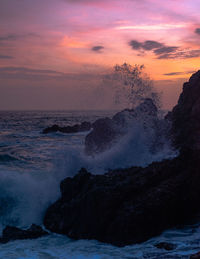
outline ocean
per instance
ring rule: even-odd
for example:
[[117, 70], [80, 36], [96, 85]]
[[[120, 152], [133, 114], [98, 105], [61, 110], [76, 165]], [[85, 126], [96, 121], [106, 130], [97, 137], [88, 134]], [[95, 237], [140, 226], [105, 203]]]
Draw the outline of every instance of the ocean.
[[[101, 174], [105, 172], [109, 169], [120, 168], [131, 166], [145, 166], [149, 164], [153, 161], [159, 161], [165, 158], [169, 158], [175, 155], [167, 143], [165, 147], [159, 152], [152, 154], [149, 149], [149, 142], [153, 133], [151, 131], [144, 133], [140, 128], [135, 127], [130, 135], [112, 149], [102, 154], [95, 157], [89, 157], [84, 154], [84, 139], [87, 132], [72, 134], [53, 133], [45, 135], [41, 133], [43, 129], [54, 124], [61, 126], [71, 125], [85, 121], [93, 122], [97, 119], [105, 116], [110, 117], [116, 112], [112, 111], [0, 111], [0, 226], [1, 230], [7, 225], [17, 226], [25, 228], [34, 223], [41, 225], [46, 208], [57, 199], [60, 195], [59, 185], [61, 180], [68, 176], [72, 176], [76, 174], [81, 167], [85, 167], [94, 174]], [[35, 240], [22, 240], [0, 245], [0, 258], [8, 259], [12, 258], [35, 258], [47, 259], [62, 258], [68, 259], [75, 258], [79, 259], [136, 258], [188, 258], [189, 255], [200, 250], [200, 224], [189, 225], [182, 228], [165, 231], [161, 236], [151, 239], [144, 243], [119, 248], [92, 240], [82, 240], [74, 241], [65, 236], [54, 234]], [[162, 241], [171, 242], [177, 245], [177, 249], [170, 251], [155, 248], [154, 244]]]

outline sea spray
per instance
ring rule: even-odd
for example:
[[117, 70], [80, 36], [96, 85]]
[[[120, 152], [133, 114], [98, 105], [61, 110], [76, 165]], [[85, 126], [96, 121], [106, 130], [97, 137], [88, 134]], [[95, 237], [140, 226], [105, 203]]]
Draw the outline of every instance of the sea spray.
[[11, 172], [7, 171], [8, 172], [0, 172], [0, 221], [1, 227], [7, 225], [22, 226], [20, 227], [28, 226], [33, 223], [42, 224], [42, 216], [44, 212], [46, 207], [58, 196], [59, 192], [59, 184], [57, 180], [51, 175], [35, 173], [20, 173], [12, 171]]
[[150, 118], [144, 122], [144, 117], [132, 120], [129, 124], [126, 134], [114, 141], [110, 148], [103, 152], [89, 156], [85, 154], [83, 147], [75, 148], [66, 148], [60, 151], [55, 162], [57, 168], [56, 170], [62, 171], [62, 175], [72, 176], [77, 173], [80, 168], [84, 167], [93, 173], [98, 174], [104, 173], [110, 169], [123, 168], [134, 166], [140, 166], [144, 167], [153, 162], [154, 161], [160, 161], [166, 158], [173, 158], [179, 153], [172, 148], [171, 144], [166, 131], [168, 128], [168, 122], [161, 119], [159, 123], [155, 123], [154, 118]]
[[[151, 127], [152, 122], [145, 123], [145, 128], [142, 120], [132, 122], [127, 133], [108, 150], [99, 154], [92, 156], [87, 156], [84, 151], [84, 134], [67, 135], [63, 134], [52, 134], [47, 137], [39, 134], [35, 131], [28, 134], [23, 130], [24, 134], [23, 142], [19, 144], [20, 150], [26, 149], [25, 153], [28, 158], [34, 154], [34, 160], [25, 159], [26, 163], [30, 163], [28, 168], [23, 160], [16, 160], [14, 166], [11, 162], [1, 164], [0, 177], [0, 221], [1, 227], [8, 225], [13, 225], [23, 227], [30, 226], [31, 223], [42, 224], [43, 216], [48, 206], [60, 197], [60, 191], [59, 186], [61, 181], [68, 176], [73, 176], [83, 167], [96, 174], [100, 174], [105, 173], [108, 169], [123, 168], [133, 166], [145, 166], [153, 161], [157, 161], [175, 156], [176, 152], [172, 149], [169, 140], [163, 136], [162, 145], [158, 145], [156, 128]], [[13, 140], [11, 135], [5, 137], [5, 146], [9, 139], [9, 145]], [[37, 118], [40, 120], [39, 116], [34, 120], [29, 122], [35, 126], [37, 123]], [[52, 166], [45, 169], [46, 162], [54, 164]], [[156, 151], [152, 149], [152, 145], [157, 146]], [[9, 146], [10, 150], [15, 150], [15, 147]], [[41, 158], [45, 158], [44, 166]], [[42, 125], [38, 124], [39, 130]]]

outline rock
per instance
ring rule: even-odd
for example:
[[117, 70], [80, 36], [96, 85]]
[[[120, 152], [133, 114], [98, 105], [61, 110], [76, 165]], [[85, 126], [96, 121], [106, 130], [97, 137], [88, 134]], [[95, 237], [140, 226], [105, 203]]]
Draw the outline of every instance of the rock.
[[184, 83], [182, 92], [179, 98], [178, 103], [173, 109], [167, 116], [167, 120], [168, 119], [172, 121], [172, 136], [173, 142], [175, 147], [180, 149], [183, 148], [200, 149], [200, 70], [192, 75], [188, 82]]
[[164, 249], [170, 251], [170, 250], [174, 250], [176, 247], [176, 245], [171, 243], [165, 242], [162, 242], [155, 244], [155, 247], [159, 249]]
[[177, 157], [172, 160], [168, 160], [153, 163], [146, 168], [134, 167], [128, 169], [112, 171], [104, 175], [93, 175], [85, 170], [73, 177], [64, 179], [61, 183], [61, 198], [47, 209], [44, 219], [44, 224], [46, 228], [53, 232], [67, 235], [71, 238], [78, 239], [94, 239], [119, 246], [142, 242], [154, 236], [158, 235], [164, 230], [175, 226], [185, 222], [193, 217], [200, 209], [198, 205], [200, 201], [200, 151], [195, 151], [189, 150], [183, 152]]
[[145, 127], [152, 122], [154, 124], [158, 123], [159, 120], [157, 116], [157, 108], [151, 99], [147, 98], [139, 106], [134, 109], [126, 109], [114, 115], [112, 119], [106, 118], [99, 119], [93, 123], [93, 130], [86, 136], [85, 141], [85, 152], [89, 155], [93, 155], [104, 151], [108, 149], [120, 140], [120, 138], [126, 134], [134, 124], [140, 122]]
[[10, 241], [22, 239], [33, 239], [38, 238], [43, 236], [48, 235], [48, 232], [44, 231], [41, 227], [34, 224], [32, 224], [30, 228], [26, 230], [23, 230], [19, 228], [11, 226], [7, 226], [3, 231], [2, 236], [0, 239], [0, 243], [6, 243]]
[[92, 125], [90, 122], [83, 122], [80, 124], [76, 124], [72, 126], [62, 127], [61, 127], [57, 125], [56, 124], [43, 130], [42, 134], [43, 133], [44, 134], [56, 132], [69, 133], [74, 133], [88, 131], [91, 129]]
[[190, 256], [190, 259], [200, 259], [200, 252], [197, 253]]
[[[103, 175], [94, 175], [83, 169], [74, 177], [64, 179], [61, 183], [61, 198], [58, 200], [47, 209], [44, 219], [44, 225], [51, 231], [62, 234], [67, 234], [70, 238], [79, 239], [93, 239], [119, 246], [142, 242], [154, 236], [158, 235], [163, 231], [169, 228], [178, 226], [185, 223], [195, 218], [196, 214], [200, 212], [200, 133], [200, 70], [190, 78], [189, 82], [184, 84], [183, 91], [176, 106], [166, 117], [165, 121], [172, 123], [171, 136], [174, 146], [180, 150], [179, 154], [176, 158], [159, 162], [155, 162], [145, 168], [137, 167], [115, 170]], [[107, 118], [96, 121], [94, 125], [94, 130], [87, 136], [86, 145], [88, 153], [97, 152], [104, 150], [119, 136], [125, 135], [124, 130], [130, 121], [136, 121], [141, 118], [139, 114], [141, 114], [145, 125], [145, 121], [157, 124], [156, 109], [150, 112], [145, 104], [136, 110], [126, 110], [116, 115], [111, 119]], [[162, 244], [161, 247], [169, 248], [170, 247]]]
[[120, 131], [116, 129], [116, 124], [109, 118], [103, 118], [94, 122], [93, 126], [93, 130], [86, 136], [85, 141], [85, 150], [86, 154], [91, 155], [101, 152], [105, 151], [105, 150], [110, 148], [112, 144], [116, 141], [121, 133]]

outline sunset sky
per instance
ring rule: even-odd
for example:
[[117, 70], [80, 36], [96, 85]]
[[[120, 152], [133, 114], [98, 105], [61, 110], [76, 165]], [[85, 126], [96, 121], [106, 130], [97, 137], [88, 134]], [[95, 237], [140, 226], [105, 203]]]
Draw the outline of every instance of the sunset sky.
[[200, 0], [120, 0], [0, 0], [0, 110], [15, 109], [105, 109], [114, 108], [109, 90], [109, 85], [104, 85], [101, 79], [103, 75], [108, 73], [115, 64], [121, 64], [125, 62], [132, 64], [144, 64], [147, 72], [155, 82], [155, 87], [163, 93], [164, 108], [169, 108], [176, 103], [182, 84], [192, 73], [200, 68]]

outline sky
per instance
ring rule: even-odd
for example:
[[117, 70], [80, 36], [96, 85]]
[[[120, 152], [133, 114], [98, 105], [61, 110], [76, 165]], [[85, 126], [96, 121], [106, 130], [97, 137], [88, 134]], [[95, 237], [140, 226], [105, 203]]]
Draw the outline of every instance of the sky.
[[170, 0], [166, 1], [160, 0], [0, 0], [0, 110], [24, 110], [85, 109], [114, 109], [112, 85], [102, 79], [105, 75], [111, 72], [114, 65], [126, 62], [132, 64], [144, 64], [146, 71], [154, 82], [155, 88], [162, 93], [164, 108], [169, 109], [176, 103], [182, 88], [182, 83], [187, 80], [193, 72], [200, 69], [200, 0]]

